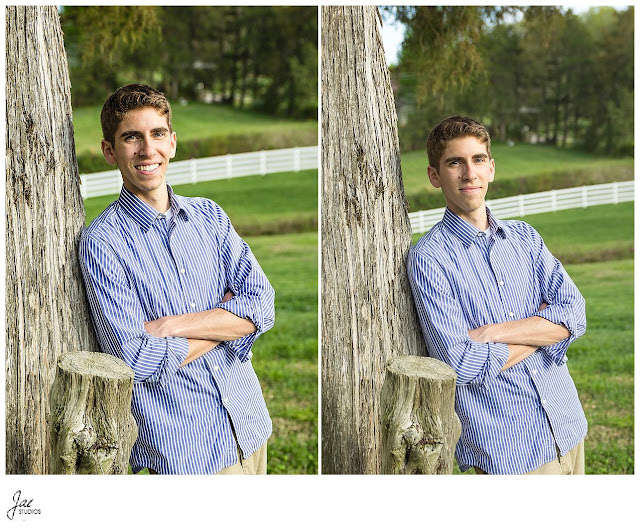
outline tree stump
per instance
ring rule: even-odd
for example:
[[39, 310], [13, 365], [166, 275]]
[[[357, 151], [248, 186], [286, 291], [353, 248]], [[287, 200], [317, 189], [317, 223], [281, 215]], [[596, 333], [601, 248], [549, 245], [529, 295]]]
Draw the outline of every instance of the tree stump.
[[461, 432], [460, 422], [454, 410], [456, 373], [452, 368], [437, 359], [413, 356], [394, 357], [387, 365], [387, 374], [381, 393], [382, 454], [382, 472], [388, 474], [451, 474], [453, 469], [453, 459], [456, 445]]
[[63, 354], [58, 361], [55, 379], [50, 393], [51, 429], [51, 443], [50, 474], [127, 474], [131, 449], [137, 437], [137, 427], [131, 412], [131, 404], [134, 372], [122, 361], [108, 354], [95, 352], [76, 351]]

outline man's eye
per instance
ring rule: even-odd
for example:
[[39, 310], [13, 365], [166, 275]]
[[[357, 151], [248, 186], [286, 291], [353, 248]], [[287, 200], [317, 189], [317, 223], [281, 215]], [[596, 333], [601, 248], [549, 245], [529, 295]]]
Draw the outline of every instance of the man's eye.
[[162, 137], [166, 136], [166, 133], [163, 131], [159, 131], [161, 132], [157, 132], [153, 135], [156, 137]]

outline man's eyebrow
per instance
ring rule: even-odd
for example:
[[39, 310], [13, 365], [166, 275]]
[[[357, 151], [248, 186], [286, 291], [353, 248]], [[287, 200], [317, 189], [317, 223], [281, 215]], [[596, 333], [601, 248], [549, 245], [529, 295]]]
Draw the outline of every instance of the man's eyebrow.
[[[453, 156], [448, 158], [443, 162], [448, 163], [455, 161], [463, 161], [465, 157], [457, 156]], [[488, 158], [488, 155], [484, 153], [479, 153], [474, 155], [470, 158], [475, 158], [473, 159], [480, 158]]]
[[[140, 135], [141, 133], [140, 131], [136, 130], [131, 130], [127, 131], [124, 131], [119, 137], [124, 138], [130, 136]], [[166, 127], [158, 127], [151, 130], [152, 133], [167, 132], [170, 130]]]

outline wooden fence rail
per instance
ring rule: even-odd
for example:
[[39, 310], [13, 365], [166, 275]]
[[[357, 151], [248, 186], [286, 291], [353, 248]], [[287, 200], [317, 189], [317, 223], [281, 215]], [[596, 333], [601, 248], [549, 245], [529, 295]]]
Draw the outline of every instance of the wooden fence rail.
[[[297, 171], [318, 168], [318, 146], [313, 146], [271, 150], [265, 150], [249, 153], [230, 154], [218, 156], [174, 162], [169, 165], [166, 174], [168, 183], [172, 185], [184, 184], [254, 175], [261, 175], [289, 171]], [[122, 179], [118, 170], [106, 171], [81, 175], [81, 193], [83, 198], [95, 197], [119, 193], [122, 185]]]
[[[487, 200], [486, 204], [498, 218], [522, 217], [528, 215], [581, 207], [585, 208], [591, 206], [606, 204], [615, 204], [634, 200], [634, 181], [625, 181], [555, 190], [503, 198]], [[442, 219], [445, 208], [439, 208], [430, 210], [415, 212], [409, 214], [413, 234], [424, 233]]]

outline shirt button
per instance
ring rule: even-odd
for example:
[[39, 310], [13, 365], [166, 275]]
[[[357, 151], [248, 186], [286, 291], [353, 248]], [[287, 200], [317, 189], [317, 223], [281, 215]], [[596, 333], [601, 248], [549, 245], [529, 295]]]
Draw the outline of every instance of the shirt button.
[[219, 365], [218, 367], [217, 365], [213, 367], [214, 371], [217, 371], [219, 369]]
[[223, 403], [226, 403], [224, 404], [228, 403], [229, 399], [228, 398], [224, 398], [223, 401]]
[[538, 371], [537, 370], [533, 370], [532, 373], [532, 375], [537, 375]]
[[499, 281], [498, 285], [502, 286], [504, 285], [504, 281]]
[[563, 357], [563, 362], [567, 362], [568, 361], [568, 357], [566, 356]]
[[196, 304], [193, 302], [190, 304], [191, 308], [195, 308]]
[[509, 312], [509, 316], [512, 317], [514, 316], [514, 313], [513, 312]]
[[547, 400], [545, 399], [543, 399], [542, 402], [543, 405], [546, 405], [547, 404]]
[[180, 268], [180, 273], [183, 274], [185, 273], [185, 269], [183, 267], [181, 270]]

